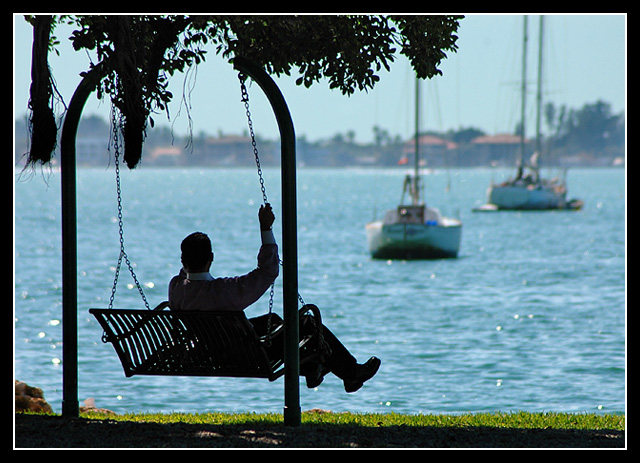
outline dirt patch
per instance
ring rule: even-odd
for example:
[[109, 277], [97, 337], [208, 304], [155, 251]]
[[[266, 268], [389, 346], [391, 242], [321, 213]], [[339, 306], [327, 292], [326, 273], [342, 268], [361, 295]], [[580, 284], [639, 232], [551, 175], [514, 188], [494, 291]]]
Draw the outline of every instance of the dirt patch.
[[299, 427], [289, 427], [282, 425], [257, 425], [253, 423], [234, 425], [196, 424], [174, 423], [168, 424], [144, 423], [110, 420], [95, 420], [83, 418], [72, 419], [48, 415], [15, 414], [15, 448], [183, 448], [210, 447], [233, 448], [256, 447], [305, 448], [386, 448], [390, 447], [405, 448], [625, 448], [625, 432], [616, 430], [510, 429], [482, 427], [429, 427], [395, 426], [376, 427], [304, 424]]

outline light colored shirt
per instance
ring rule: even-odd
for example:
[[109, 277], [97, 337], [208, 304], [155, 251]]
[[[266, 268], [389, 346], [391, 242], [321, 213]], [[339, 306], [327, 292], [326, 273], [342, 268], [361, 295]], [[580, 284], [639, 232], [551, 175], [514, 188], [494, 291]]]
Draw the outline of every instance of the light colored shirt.
[[189, 273], [182, 269], [179, 274], [171, 279], [168, 290], [169, 304], [172, 310], [183, 311], [242, 311], [260, 298], [270, 286], [278, 275], [279, 271], [279, 262], [278, 249], [272, 231], [261, 231], [262, 243], [257, 258], [258, 264], [256, 268], [247, 274], [243, 276], [214, 278], [209, 272]]

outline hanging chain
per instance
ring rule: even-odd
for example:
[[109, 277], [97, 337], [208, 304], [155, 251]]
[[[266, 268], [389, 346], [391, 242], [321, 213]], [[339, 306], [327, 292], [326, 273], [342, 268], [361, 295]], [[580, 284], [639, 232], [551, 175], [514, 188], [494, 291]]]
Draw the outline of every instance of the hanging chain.
[[[249, 98], [247, 89], [245, 83], [245, 77], [241, 72], [238, 76], [240, 81], [242, 98], [241, 101], [244, 103], [245, 107], [249, 130], [258, 174], [264, 203], [268, 203], [260, 162], [255, 135], [254, 133], [249, 104]], [[272, 283], [270, 291], [269, 308], [269, 316], [267, 326], [267, 338], [266, 345], [271, 346], [271, 316], [273, 307], [274, 291], [275, 283]], [[306, 303], [298, 292], [298, 299], [303, 307]], [[282, 265], [282, 261], [280, 260], [278, 265]]]
[[248, 91], [244, 82], [245, 77], [241, 74], [239, 74], [239, 78], [241, 86], [242, 100], [245, 106], [246, 113], [253, 151], [257, 168], [264, 204], [268, 203], [262, 172], [253, 125], [250, 112]]
[[[259, 178], [263, 201], [265, 205], [268, 203], [260, 161], [257, 146], [251, 115], [249, 103], [249, 97], [245, 82], [245, 77], [241, 72], [238, 76], [240, 81], [241, 89], [241, 100], [244, 104], [247, 118], [249, 131]], [[271, 285], [270, 290], [268, 310], [267, 329], [267, 338], [265, 344], [268, 348], [272, 344], [271, 339], [272, 315], [274, 298], [275, 280]]]
[[133, 269], [133, 267], [125, 251], [122, 206], [120, 174], [119, 151], [119, 119], [116, 115], [116, 108], [112, 106], [112, 124], [115, 165], [117, 198], [118, 220], [120, 248], [120, 253], [115, 271], [115, 275], [108, 308], [112, 309], [118, 281], [121, 265], [124, 258], [125, 262], [147, 309], [150, 309], [148, 301]]

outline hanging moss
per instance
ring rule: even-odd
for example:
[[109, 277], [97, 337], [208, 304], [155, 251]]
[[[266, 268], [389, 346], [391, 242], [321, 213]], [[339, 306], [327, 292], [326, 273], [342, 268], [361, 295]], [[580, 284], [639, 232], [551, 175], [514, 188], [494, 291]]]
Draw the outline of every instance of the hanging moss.
[[129, 168], [135, 168], [141, 159], [143, 143], [146, 136], [146, 118], [139, 114], [125, 116], [125, 120], [123, 129], [124, 135], [124, 147], [125, 147], [123, 159]]
[[32, 83], [30, 89], [30, 95], [29, 108], [31, 112], [29, 122], [31, 137], [31, 146], [28, 155], [27, 165], [45, 164], [51, 161], [52, 156], [57, 144], [57, 133], [58, 129], [52, 105], [53, 101], [53, 86], [48, 61], [49, 38], [51, 30], [52, 16], [36, 16], [34, 23], [34, 38], [32, 52]]
[[157, 99], [162, 101], [167, 99], [166, 80], [160, 74], [167, 50], [174, 48], [178, 42], [179, 34], [187, 24], [186, 20], [179, 17], [168, 18], [162, 17], [140, 17], [123, 15], [109, 18], [105, 29], [113, 41], [115, 62], [114, 69], [117, 75], [116, 93], [112, 95], [112, 99], [120, 111], [124, 119], [122, 130], [124, 134], [124, 160], [129, 168], [134, 168], [140, 162], [148, 121], [153, 103], [159, 106]]

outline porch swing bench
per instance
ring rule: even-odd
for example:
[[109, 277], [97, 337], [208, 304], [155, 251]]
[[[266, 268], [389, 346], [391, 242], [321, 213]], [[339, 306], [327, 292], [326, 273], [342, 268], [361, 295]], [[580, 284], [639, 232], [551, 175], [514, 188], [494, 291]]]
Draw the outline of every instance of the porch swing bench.
[[[120, 237], [120, 256], [118, 261], [108, 309], [93, 308], [89, 310], [104, 330], [103, 342], [112, 344], [120, 360], [126, 377], [137, 375], [242, 377], [265, 378], [274, 381], [285, 373], [283, 352], [269, 356], [269, 347], [274, 340], [280, 345], [278, 338], [284, 335], [284, 325], [280, 324], [263, 336], [258, 336], [244, 312], [224, 312], [216, 311], [196, 312], [163, 310], [169, 307], [169, 302], [164, 302], [151, 310], [124, 248], [119, 159], [118, 127], [115, 109], [113, 115], [116, 181], [118, 204], [118, 222]], [[319, 308], [312, 304], [306, 304], [298, 294], [302, 306], [298, 314], [299, 318], [308, 313], [315, 328], [308, 334], [300, 333], [298, 345], [300, 366], [311, 361], [322, 362], [324, 353], [329, 352], [322, 335], [322, 322]], [[113, 304], [122, 260], [126, 263], [147, 309], [114, 309]], [[239, 77], [263, 199], [268, 204], [249, 107], [248, 94], [242, 72]], [[272, 313], [274, 285], [272, 283], [269, 304], [269, 318]]]
[[[278, 326], [265, 336], [259, 337], [243, 311], [237, 312], [194, 312], [163, 310], [169, 305], [164, 302], [153, 310], [115, 309], [89, 309], [104, 330], [103, 341], [112, 343], [121, 362], [126, 377], [137, 375], [238, 377], [268, 378], [272, 382], [284, 374], [284, 362], [281, 354], [276, 358], [268, 358], [267, 345], [283, 335], [283, 325]], [[322, 359], [322, 323], [319, 309], [314, 304], [307, 304], [299, 310], [299, 315], [309, 312], [316, 328], [313, 333], [299, 338], [300, 365], [309, 361]]]

